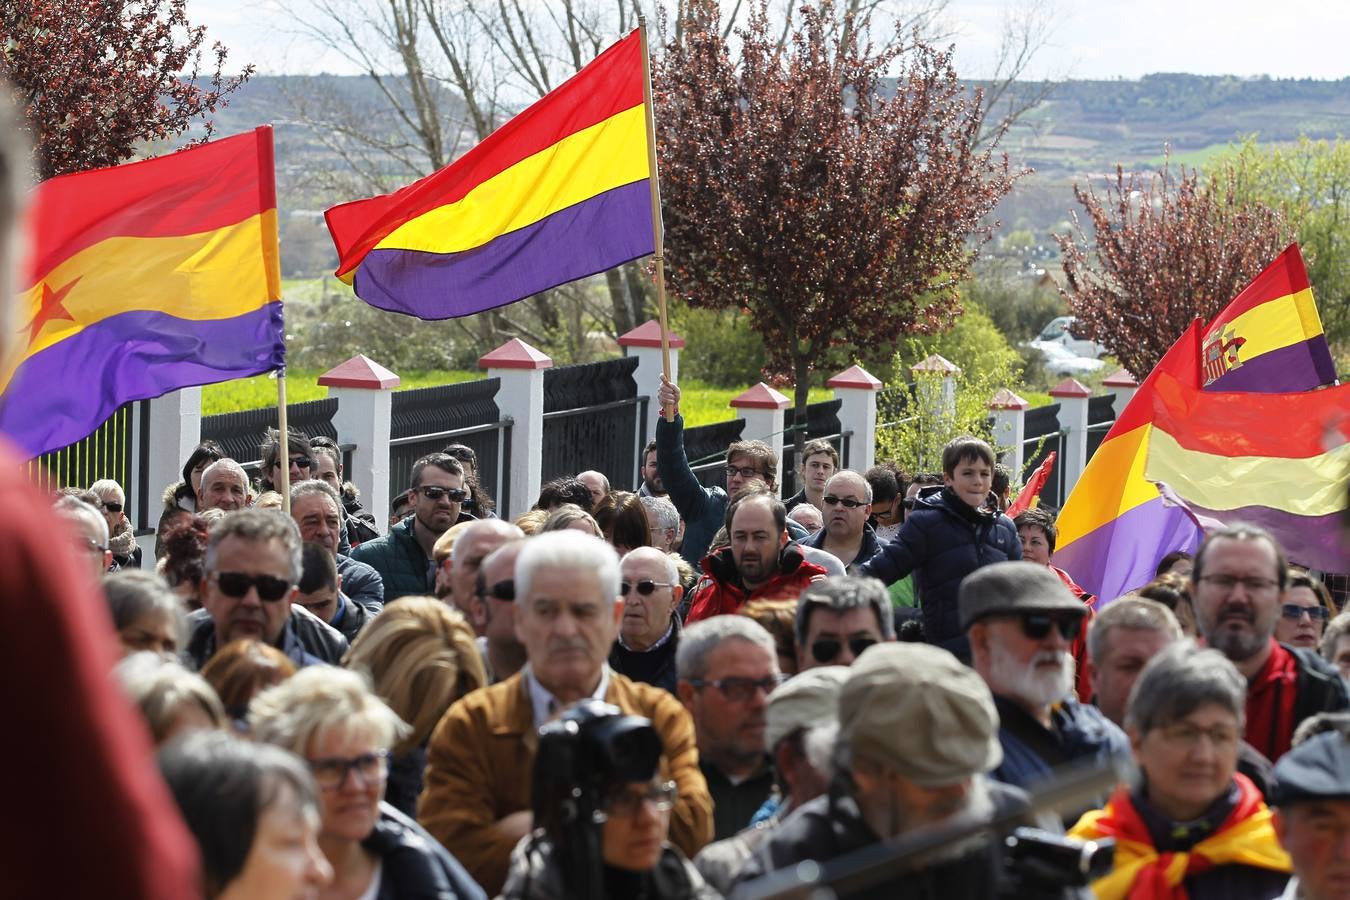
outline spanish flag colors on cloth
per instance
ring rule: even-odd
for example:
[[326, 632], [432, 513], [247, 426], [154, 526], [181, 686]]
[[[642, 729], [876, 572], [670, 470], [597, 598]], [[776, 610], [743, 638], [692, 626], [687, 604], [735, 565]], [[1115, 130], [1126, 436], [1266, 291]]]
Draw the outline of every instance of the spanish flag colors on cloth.
[[18, 301], [19, 349], [3, 369], [0, 428], [30, 458], [66, 446], [91, 434], [121, 405], [177, 389], [263, 373], [285, 364], [271, 127], [153, 159], [54, 178], [39, 185], [33, 198], [30, 257]]
[[373, 306], [430, 320], [462, 316], [498, 307], [654, 252], [644, 80], [640, 35], [636, 31], [609, 48], [570, 79], [519, 114], [454, 163], [391, 194], [336, 206], [325, 214], [339, 257], [338, 277], [353, 285], [358, 296]]
[[[1301, 393], [1334, 380], [1335, 372], [1297, 245], [1290, 246], [1204, 329], [1197, 319], [1150, 373], [1089, 461], [1058, 517], [1059, 541], [1055, 559], [1084, 588], [1107, 602], [1151, 580], [1158, 561], [1171, 550], [1193, 551], [1202, 536], [1193, 513], [1165, 500], [1154, 481], [1166, 482], [1181, 497], [1205, 510], [1226, 509], [1218, 518], [1228, 521], [1242, 519], [1241, 510], [1211, 505], [1212, 491], [1201, 496], [1191, 493], [1173, 469], [1145, 470], [1157, 428], [1154, 406], [1158, 380], [1166, 374], [1176, 391]], [[1239, 479], [1227, 482], [1228, 495], [1236, 501], [1255, 488], [1238, 468], [1228, 467], [1205, 474]], [[1318, 518], [1331, 510], [1312, 507], [1287, 496], [1273, 508]], [[1172, 430], [1156, 441], [1165, 452], [1189, 429], [1184, 421], [1168, 418]], [[1242, 441], [1238, 432], [1257, 426], [1245, 415], [1221, 432], [1224, 440]], [[1284, 433], [1285, 413], [1258, 426], [1272, 439]], [[1265, 506], [1272, 493], [1263, 486], [1258, 492], [1265, 500], [1244, 506]], [[1230, 410], [1254, 397], [1244, 393], [1230, 401]], [[1318, 567], [1316, 551], [1296, 561]], [[1307, 447], [1274, 455], [1297, 458]], [[1274, 520], [1252, 515], [1259, 523], [1274, 524]], [[1284, 463], [1272, 457], [1269, 472]], [[1283, 519], [1307, 535], [1301, 524]], [[1201, 463], [1195, 456], [1180, 464]], [[1286, 496], [1293, 485], [1283, 480]]]
[[1235, 808], [1213, 834], [1197, 843], [1189, 852], [1157, 853], [1148, 829], [1133, 804], [1128, 788], [1118, 788], [1104, 809], [1086, 813], [1068, 834], [1087, 841], [1113, 837], [1116, 842], [1114, 867], [1109, 874], [1091, 884], [1093, 895], [1101, 900], [1182, 900], [1188, 896], [1183, 884], [1185, 877], [1224, 865], [1241, 865], [1281, 872], [1292, 872], [1292, 862], [1278, 841], [1271, 821], [1273, 817], [1255, 786], [1242, 774], [1234, 775], [1240, 794]]

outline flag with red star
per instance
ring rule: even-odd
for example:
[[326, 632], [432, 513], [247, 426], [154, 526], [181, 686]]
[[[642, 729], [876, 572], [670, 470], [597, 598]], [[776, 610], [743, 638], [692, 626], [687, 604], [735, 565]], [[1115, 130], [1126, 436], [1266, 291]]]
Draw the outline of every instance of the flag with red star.
[[277, 370], [285, 363], [271, 129], [267, 127], [151, 160], [58, 177], [41, 184], [35, 192], [30, 234], [31, 257], [22, 277], [15, 343], [23, 347], [0, 373], [0, 430], [31, 458], [68, 445], [89, 435], [123, 404], [189, 386], [212, 383]]

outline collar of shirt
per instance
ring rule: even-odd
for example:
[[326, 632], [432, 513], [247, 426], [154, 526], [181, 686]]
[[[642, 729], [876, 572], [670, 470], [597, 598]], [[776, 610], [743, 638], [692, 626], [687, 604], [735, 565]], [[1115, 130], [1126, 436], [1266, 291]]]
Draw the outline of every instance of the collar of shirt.
[[[541, 727], [555, 717], [564, 707], [553, 694], [543, 687], [533, 675], [532, 671], [528, 665], [522, 670], [532, 708], [535, 729]], [[606, 694], [610, 678], [610, 667], [603, 663], [599, 682], [596, 689], [590, 696], [594, 699], [603, 700]]]
[[674, 624], [673, 620], [663, 635], [655, 642], [645, 650], [636, 650], [628, 645], [623, 639], [622, 634], [617, 637], [618, 642], [623, 649], [633, 652], [652, 652], [659, 648], [669, 641], [674, 631]]

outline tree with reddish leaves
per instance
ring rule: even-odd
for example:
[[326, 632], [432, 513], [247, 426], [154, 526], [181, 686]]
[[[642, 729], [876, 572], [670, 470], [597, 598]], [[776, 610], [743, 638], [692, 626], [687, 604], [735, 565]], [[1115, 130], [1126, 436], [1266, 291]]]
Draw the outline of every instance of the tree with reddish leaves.
[[214, 131], [209, 115], [253, 73], [251, 65], [235, 78], [222, 75], [228, 51], [216, 42], [208, 52], [214, 71], [201, 78], [205, 26], [192, 26], [186, 16], [186, 0], [5, 0], [0, 5], [0, 77], [14, 89], [35, 149], [35, 173], [39, 179], [118, 163], [133, 157], [139, 143], [177, 138], [200, 120], [205, 128], [194, 144], [207, 140]]
[[888, 359], [901, 335], [945, 329], [961, 311], [956, 287], [967, 275], [978, 245], [990, 236], [986, 216], [1013, 184], [1007, 158], [976, 147], [982, 121], [980, 100], [965, 93], [948, 56], [918, 39], [896, 35], [878, 48], [864, 42], [868, 29], [827, 2], [802, 7], [787, 36], [772, 25], [762, 0], [736, 35], [736, 57], [722, 31], [716, 0], [692, 0], [653, 72], [664, 217], [672, 290], [696, 307], [745, 309], [768, 350], [767, 374], [795, 384], [797, 450], [800, 455], [811, 374], [842, 351], [865, 360]]
[[1120, 166], [1101, 198], [1090, 188], [1074, 187], [1075, 196], [1086, 212], [1092, 235], [1075, 213], [1073, 234], [1055, 236], [1061, 248], [1065, 280], [1061, 290], [1075, 318], [1074, 332], [1103, 344], [1128, 371], [1142, 381], [1196, 316], [1207, 319], [1221, 311], [1235, 295], [1289, 244], [1291, 231], [1279, 213], [1257, 201], [1239, 199], [1241, 173], [1230, 167], [1203, 180], [1194, 169], [1177, 179], [1166, 163], [1160, 171], [1144, 176], [1126, 175]]

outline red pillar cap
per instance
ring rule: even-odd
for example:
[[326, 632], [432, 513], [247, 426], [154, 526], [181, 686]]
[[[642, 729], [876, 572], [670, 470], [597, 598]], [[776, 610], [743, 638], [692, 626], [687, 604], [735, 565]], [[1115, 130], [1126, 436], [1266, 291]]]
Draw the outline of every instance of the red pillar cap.
[[[620, 346], [629, 347], [654, 347], [659, 348], [661, 344], [661, 332], [659, 320], [650, 320], [618, 337], [617, 342]], [[667, 331], [668, 344], [671, 349], [679, 349], [685, 346], [684, 339], [672, 331]]]
[[1051, 397], [1074, 398], [1087, 398], [1091, 396], [1091, 391], [1083, 384], [1072, 378], [1067, 378], [1049, 392]]
[[952, 362], [937, 354], [933, 354], [911, 367], [911, 371], [917, 373], [927, 373], [947, 375], [960, 374], [961, 369]]
[[387, 389], [398, 386], [401, 382], [401, 377], [362, 354], [359, 354], [322, 374], [317, 381], [320, 386], [361, 388], [374, 390]]
[[1029, 402], [1008, 388], [1000, 388], [992, 397], [987, 407], [991, 410], [1026, 410], [1030, 408]]
[[520, 369], [535, 370], [552, 367], [553, 363], [550, 357], [517, 338], [513, 338], [494, 350], [481, 357], [478, 364], [482, 368]]
[[1108, 376], [1103, 382], [1103, 386], [1110, 388], [1119, 387], [1138, 387], [1138, 382], [1132, 374], [1123, 368]]
[[854, 365], [831, 377], [826, 383], [828, 387], [835, 388], [873, 390], [878, 390], [883, 386], [881, 381], [877, 379], [858, 365]]
[[760, 382], [730, 401], [729, 405], [734, 408], [759, 409], [786, 409], [791, 403], [790, 399], [764, 382]]

